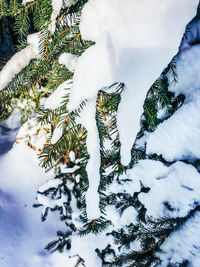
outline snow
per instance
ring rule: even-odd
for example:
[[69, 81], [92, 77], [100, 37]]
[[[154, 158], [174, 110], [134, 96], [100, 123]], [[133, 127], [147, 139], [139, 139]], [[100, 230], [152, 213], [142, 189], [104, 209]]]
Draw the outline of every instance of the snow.
[[53, 35], [54, 31], [55, 33], [56, 25], [56, 19], [60, 12], [62, 7], [63, 1], [64, 0], [52, 0], [52, 10], [53, 8], [51, 16], [51, 22], [49, 26], [49, 29]]
[[76, 157], [74, 152], [72, 151], [70, 151], [69, 156], [70, 159], [73, 163], [75, 161]]
[[80, 181], [81, 176], [80, 175], [76, 175], [76, 183], [79, 183]]
[[96, 219], [100, 217], [99, 204], [99, 198], [98, 189], [100, 181], [100, 172], [99, 174], [100, 166], [100, 157], [99, 142], [99, 138], [97, 129], [95, 115], [96, 117], [96, 97], [95, 100], [92, 99], [88, 101], [86, 107], [85, 106], [82, 112], [81, 111], [80, 120], [81, 124], [85, 126], [87, 130], [87, 138], [86, 140], [87, 150], [90, 156], [86, 167], [87, 175], [88, 175], [89, 187], [86, 194], [86, 206], [87, 216], [89, 220]]
[[[0, 234], [1, 238], [0, 247], [0, 267], [10, 267], [14, 266], [19, 267], [25, 266], [30, 267], [44, 266], [45, 267], [57, 267], [64, 266], [73, 267], [77, 261], [77, 257], [69, 258], [66, 252], [61, 254], [57, 252], [51, 254], [43, 250], [47, 243], [55, 239], [57, 230], [66, 230], [65, 224], [61, 223], [56, 214], [49, 213], [47, 221], [42, 223], [40, 219], [42, 210], [31, 207], [36, 201], [36, 191], [43, 192], [49, 188], [56, 187], [63, 182], [61, 179], [52, 179], [55, 175], [51, 172], [45, 173], [43, 169], [38, 166], [39, 162], [35, 151], [29, 148], [25, 142], [16, 145], [6, 154], [0, 157], [0, 209], [1, 213], [0, 222]], [[65, 200], [63, 195], [62, 198], [51, 202], [47, 201], [45, 197], [39, 199], [52, 208], [58, 205], [62, 205]], [[88, 252], [88, 259], [90, 254]], [[22, 129], [19, 131], [24, 132]]]
[[61, 166], [61, 172], [64, 173], [73, 173], [79, 169], [80, 167], [76, 165], [72, 168], [66, 168], [65, 166]]
[[117, 228], [115, 229], [119, 229], [120, 227], [120, 213], [116, 211], [116, 209], [114, 205], [108, 205], [107, 207], [106, 205], [105, 211], [106, 209], [107, 218], [109, 221], [111, 217], [112, 219], [112, 224]]
[[[103, 50], [101, 45], [96, 45], [87, 49], [83, 54], [78, 60], [77, 65], [74, 76], [74, 81], [71, 89], [70, 96], [70, 101], [68, 107], [70, 110], [77, 108], [80, 103], [86, 99], [91, 98], [96, 98], [97, 91], [106, 86], [111, 85], [112, 81], [110, 77], [111, 69], [111, 65], [109, 61], [110, 53], [105, 44]], [[98, 71], [97, 66], [100, 69], [105, 71], [106, 77], [102, 71]], [[98, 90], [94, 91], [93, 87], [94, 88], [98, 88]], [[87, 72], [84, 70], [87, 69]], [[109, 82], [106, 81], [109, 80]]]
[[199, 89], [200, 79], [199, 70], [200, 66], [199, 62], [200, 50], [200, 45], [197, 44], [180, 52], [176, 58], [176, 70], [178, 77], [178, 83], [173, 84], [171, 75], [169, 75], [170, 84], [169, 89], [172, 92], [177, 96], [182, 93], [186, 98], [182, 107], [171, 117], [158, 126], [158, 127], [147, 139], [147, 147], [146, 151], [149, 155], [155, 153], [159, 155], [161, 154], [166, 160], [171, 161], [188, 158], [193, 159], [198, 159], [200, 156], [200, 140], [199, 142], [200, 128], [199, 112], [200, 104], [200, 93]]
[[173, 233], [172, 233], [161, 247], [161, 252], [158, 253], [158, 255], [161, 259], [162, 260], [161, 264], [157, 265], [160, 267], [164, 267], [168, 265], [169, 263], [173, 264], [177, 263], [181, 264], [184, 260], [185, 259], [189, 261], [188, 266], [194, 267], [199, 266], [200, 258], [199, 250], [200, 246], [200, 242], [199, 237], [200, 233], [199, 229], [200, 217], [200, 213], [196, 212], [195, 216], [189, 220], [186, 224], [182, 226], [180, 230]]
[[[39, 187], [39, 192], [44, 192], [46, 189], [56, 187], [61, 184], [62, 179], [53, 179], [53, 173], [44, 173], [44, 170], [38, 167], [38, 160], [34, 151], [30, 150], [24, 143], [15, 146], [10, 152], [0, 159], [0, 166], [1, 170], [0, 181], [0, 208], [1, 212], [0, 225], [0, 233], [2, 242], [0, 244], [1, 257], [0, 262], [2, 267], [12, 267], [13, 263], [17, 267], [25, 266], [32, 267], [42, 266], [47, 267], [74, 266], [77, 260], [76, 258], [68, 258], [68, 255], [75, 255], [79, 254], [86, 262], [86, 266], [101, 266], [101, 260], [97, 256], [95, 250], [97, 246], [97, 237], [91, 234], [84, 237], [80, 240], [80, 236], [74, 236], [72, 240], [72, 248], [69, 253], [65, 252], [61, 254], [54, 252], [52, 255], [44, 251], [44, 246], [55, 238], [56, 230], [65, 230], [66, 226], [59, 221], [57, 214], [49, 213], [47, 221], [41, 223], [40, 218], [40, 214], [41, 210], [32, 208], [32, 205], [35, 201], [36, 192]], [[64, 196], [57, 200], [50, 201], [44, 196], [38, 194], [38, 202], [42, 202], [46, 206], [53, 208], [57, 205], [60, 206], [65, 202]], [[101, 250], [106, 247], [108, 243], [108, 238], [111, 242], [112, 237], [107, 238], [105, 233], [98, 237], [98, 246]], [[19, 167], [23, 161], [23, 169]], [[12, 162], [12, 168], [10, 168], [10, 162]], [[76, 214], [73, 214], [73, 218], [75, 219]], [[46, 180], [49, 181], [43, 185]]]
[[200, 54], [200, 45], [198, 44], [195, 45], [184, 50], [177, 55], [176, 60], [176, 70], [178, 77], [178, 83], [173, 84], [172, 80], [172, 76], [170, 74], [169, 77], [170, 83], [169, 90], [177, 95], [182, 94], [186, 96], [186, 100], [189, 101], [195, 99], [196, 92], [200, 91], [199, 90], [200, 79], [199, 70], [200, 64], [198, 58], [199, 60]]
[[[107, 177], [114, 169], [114, 166], [112, 165], [104, 169], [104, 173]], [[107, 148], [107, 147], [106, 146], [106, 148]]]
[[[196, 169], [196, 168], [189, 164], [178, 161], [169, 167], [164, 166], [162, 162], [151, 160], [142, 160], [137, 164], [130, 170], [128, 170], [128, 175], [134, 177], [134, 178], [130, 186], [129, 193], [140, 192], [141, 182], [144, 187], [150, 187], [150, 191], [147, 193], [140, 193], [138, 198], [147, 210], [147, 215], [154, 217], [152, 218], [169, 217], [185, 217], [190, 210], [195, 207], [196, 203], [199, 203], [200, 195], [200, 175]], [[171, 208], [170, 211], [166, 206], [167, 203]]]
[[200, 138], [199, 140], [200, 132], [200, 120], [199, 116], [200, 102], [200, 92], [195, 94], [195, 100], [191, 102], [185, 104], [171, 117], [167, 120], [160, 124], [158, 128], [153, 133], [148, 136], [146, 150], [147, 154], [155, 154], [162, 155], [167, 161], [171, 161], [185, 159], [190, 159], [192, 160], [200, 158]]
[[54, 131], [51, 139], [51, 143], [54, 144], [62, 137], [63, 131], [62, 127], [56, 126], [55, 130]]
[[66, 7], [69, 7], [75, 4], [77, 4], [75, 3], [79, 0], [64, 0], [64, 3]]
[[45, 109], [49, 109], [54, 110], [60, 107], [61, 106], [64, 99], [64, 97], [67, 93], [67, 91], [71, 86], [71, 80], [67, 80], [60, 85], [58, 87], [51, 95], [52, 96], [48, 97], [45, 103]]
[[7, 119], [3, 121], [2, 121], [0, 125], [3, 126], [7, 127], [11, 129], [16, 129], [20, 127], [20, 121], [21, 115], [19, 110], [17, 109], [15, 109], [8, 119]]
[[180, 51], [184, 51], [186, 49], [191, 48], [191, 46], [198, 44], [200, 40], [200, 17], [198, 13], [197, 12], [197, 16], [187, 25], [187, 29], [186, 36], [188, 38], [183, 38], [183, 39], [180, 46]]
[[54, 179], [52, 181], [52, 179], [46, 182], [44, 185], [40, 186], [39, 190], [38, 191], [42, 193], [49, 189], [50, 188], [57, 188], [61, 183], [62, 185], [63, 181], [61, 179], [58, 178]]
[[138, 214], [137, 210], [133, 207], [128, 207], [123, 213], [120, 219], [120, 225], [123, 226], [130, 225], [132, 223], [136, 223], [136, 219]]
[[68, 200], [67, 197], [62, 194], [62, 196], [58, 199], [51, 199], [50, 201], [49, 197], [42, 194], [41, 195], [39, 191], [37, 195], [37, 200], [40, 205], [41, 203], [44, 207], [48, 207], [52, 209], [53, 209], [57, 207], [62, 207], [63, 211], [63, 212], [66, 216], [65, 208], [65, 204], [66, 204]]
[[70, 71], [74, 72], [75, 68], [77, 64], [78, 57], [75, 55], [68, 53], [64, 53], [60, 55], [58, 60], [59, 64], [64, 64]]
[[56, 21], [57, 17], [60, 13], [61, 10], [63, 6], [63, 1], [65, 7], [69, 7], [73, 5], [78, 1], [76, 0], [52, 0], [52, 10], [53, 8], [51, 16], [51, 22], [49, 26], [49, 29], [53, 35], [54, 31], [55, 33], [56, 25]]
[[[78, 236], [74, 236], [72, 242], [72, 248], [70, 252], [71, 255], [76, 255], [77, 253], [85, 260], [85, 264], [87, 267], [98, 266], [102, 266], [102, 263], [100, 258], [98, 257], [96, 252], [95, 249], [97, 246], [97, 236], [91, 233], [87, 235], [82, 239], [82, 242], [80, 242], [80, 237]], [[100, 250], [105, 248], [108, 244], [109, 239], [112, 240], [112, 237], [106, 237], [106, 233], [105, 232], [98, 236], [98, 247]]]
[[11, 116], [7, 119], [0, 123], [0, 155], [1, 155], [9, 151], [12, 147], [16, 137], [18, 130], [20, 126], [20, 118], [21, 116], [18, 110], [14, 110], [14, 111]]
[[[53, 176], [52, 172], [45, 173], [43, 169], [38, 166], [38, 160], [35, 152], [22, 143], [17, 145], [9, 152], [5, 156], [0, 158], [0, 167], [1, 171], [0, 178], [0, 209], [1, 213], [0, 222], [0, 234], [1, 238], [0, 247], [0, 265], [3, 267], [10, 267], [14, 266], [19, 267], [25, 266], [30, 267], [44, 266], [45, 267], [57, 267], [64, 266], [73, 267], [77, 261], [77, 257], [69, 258], [67, 252], [60, 253], [56, 252], [52, 254], [45, 251], [44, 248], [47, 243], [55, 239], [57, 230], [66, 230], [66, 226], [57, 218], [57, 214], [49, 213], [48, 218], [44, 223], [40, 222], [40, 216], [41, 210], [31, 207], [36, 202], [35, 198], [38, 187], [40, 192], [44, 192], [47, 188], [56, 186], [61, 183], [61, 179], [55, 179], [51, 180]], [[100, 266], [101, 262], [95, 251], [96, 245], [96, 236], [90, 235], [82, 238], [80, 243], [80, 237], [76, 235], [73, 239], [73, 248], [70, 252], [71, 256], [79, 254], [86, 260], [86, 266], [93, 266], [94, 263]], [[98, 241], [100, 248], [104, 248], [107, 244], [107, 239], [105, 233]], [[53, 207], [62, 203], [48, 203], [44, 202]], [[48, 180], [46, 187], [43, 184]], [[23, 165], [23, 168], [18, 167]], [[10, 166], [12, 162], [12, 169]], [[63, 199], [59, 201], [64, 202]]]
[[50, 124], [46, 125], [42, 125], [42, 126], [36, 122], [34, 118], [33, 119], [29, 119], [26, 123], [25, 122], [19, 130], [17, 135], [15, 145], [20, 144], [18, 143], [23, 143], [28, 145], [30, 149], [32, 149], [38, 153], [36, 154], [40, 154], [40, 153], [46, 143], [49, 136], [50, 136], [51, 128]]
[[19, 73], [29, 64], [31, 60], [37, 58], [38, 56], [38, 52], [39, 42], [38, 33], [35, 33], [27, 36], [27, 41], [29, 45], [28, 46], [17, 53], [9, 60], [3, 68], [0, 73], [0, 82], [1, 80], [0, 87], [0, 91], [4, 89], [12, 80], [15, 76]]
[[43, 170], [38, 167], [38, 161], [37, 156], [34, 151], [29, 149], [25, 144], [19, 144], [4, 156], [0, 158], [0, 167], [1, 171], [0, 176], [0, 209], [1, 213], [0, 222], [0, 234], [1, 238], [0, 247], [0, 265], [3, 267], [10, 267], [14, 266], [19, 267], [25, 266], [32, 267], [40, 266], [49, 267], [56, 267], [56, 261], [66, 263], [67, 265], [67, 256], [59, 254], [49, 255], [44, 249], [45, 245], [54, 238], [58, 229], [64, 229], [64, 227], [54, 214], [50, 214], [49, 222], [41, 223], [40, 218], [41, 211], [32, 207], [32, 206], [35, 201], [36, 192], [39, 186], [51, 177], [51, 173], [45, 174]]
[[24, 5], [25, 5], [30, 2], [33, 2], [33, 0], [23, 0], [22, 3]]
[[0, 125], [0, 136], [1, 134], [0, 143], [0, 156], [5, 153], [9, 151], [12, 147], [15, 140], [15, 139], [17, 132], [18, 129], [15, 129], [13, 130], [4, 126]]
[[[145, 0], [139, 1], [126, 0], [122, 2], [118, 0], [90, 0], [83, 9], [80, 26], [82, 38], [96, 42], [96, 44], [85, 51], [78, 61], [70, 97], [69, 109], [75, 109], [83, 100], [95, 98], [99, 89], [112, 84], [117, 81], [126, 83], [126, 88], [122, 94], [122, 99], [119, 106], [118, 119], [118, 127], [120, 135], [121, 146], [121, 161], [126, 166], [130, 161], [130, 149], [140, 128], [140, 117], [143, 111], [143, 105], [146, 94], [150, 87], [177, 52], [187, 23], [193, 18], [196, 13], [197, 6], [199, 1], [196, 0], [176, 1], [171, 0], [166, 2], [157, 0]], [[131, 118], [128, 114], [134, 114]]]

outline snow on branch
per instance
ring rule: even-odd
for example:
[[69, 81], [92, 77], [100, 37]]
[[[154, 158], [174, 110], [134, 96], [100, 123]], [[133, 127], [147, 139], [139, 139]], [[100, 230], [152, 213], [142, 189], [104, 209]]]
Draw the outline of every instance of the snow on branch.
[[33, 33], [35, 34], [28, 35], [27, 38], [27, 42], [29, 45], [25, 48], [18, 52], [9, 60], [0, 73], [0, 91], [4, 89], [12, 80], [15, 76], [16, 75], [21, 72], [21, 70], [27, 66], [30, 62], [33, 59], [37, 58], [39, 54], [39, 33]]

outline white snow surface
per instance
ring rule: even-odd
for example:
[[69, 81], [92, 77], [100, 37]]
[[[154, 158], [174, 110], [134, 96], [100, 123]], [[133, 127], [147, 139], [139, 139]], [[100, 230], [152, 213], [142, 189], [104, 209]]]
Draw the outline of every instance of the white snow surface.
[[[127, 177], [132, 177], [132, 181], [126, 191], [128, 193], [132, 194], [135, 192], [139, 192], [142, 185], [151, 189], [148, 193], [139, 193], [139, 199], [144, 205], [147, 209], [147, 215], [154, 217], [152, 218], [169, 217], [185, 217], [190, 210], [195, 207], [195, 203], [199, 203], [200, 195], [200, 175], [196, 169], [192, 165], [188, 164], [178, 161], [169, 167], [164, 166], [162, 162], [151, 160], [142, 160], [131, 169], [127, 171]], [[171, 206], [171, 210], [167, 209], [167, 205]]]
[[[69, 258], [70, 257], [79, 254], [85, 259], [87, 267], [94, 266], [101, 266], [101, 260], [97, 256], [95, 249], [97, 246], [97, 237], [92, 234], [82, 238], [81, 241], [79, 236], [74, 236], [72, 248], [68, 254], [65, 250], [63, 253], [55, 252], [51, 254], [43, 250], [47, 243], [55, 239], [57, 230], [65, 231], [67, 226], [59, 220], [58, 214], [54, 213], [49, 213], [47, 220], [41, 223], [41, 209], [31, 207], [36, 201], [36, 191], [42, 192], [51, 187], [55, 187], [63, 182], [59, 179], [53, 179], [54, 175], [52, 172], [45, 173], [43, 169], [38, 166], [38, 159], [36, 153], [24, 143], [17, 145], [4, 156], [0, 158], [0, 210], [1, 214], [0, 221], [0, 235], [1, 239], [0, 246], [0, 266], [3, 267], [36, 267], [40, 266], [49, 267], [62, 267], [60, 266], [74, 267], [77, 261], [77, 257]], [[46, 197], [40, 194], [40, 201], [46, 205], [53, 208], [57, 205], [62, 205], [65, 199], [54, 200], [50, 202]], [[108, 239], [105, 233], [98, 237], [98, 246], [102, 249], [107, 246]], [[48, 183], [44, 184], [48, 179]], [[109, 240], [113, 239], [109, 236]]]
[[20, 128], [17, 135], [15, 144], [13, 145], [17, 145], [19, 143], [23, 143], [29, 146], [30, 147], [39, 154], [40, 154], [41, 151], [46, 143], [48, 138], [50, 134], [51, 128], [50, 124], [48, 125], [42, 125], [42, 126], [35, 121], [34, 118], [32, 119], [30, 119], [20, 127]]
[[58, 61], [60, 64], [64, 64], [70, 71], [74, 72], [75, 68], [77, 64], [78, 57], [75, 55], [68, 53], [64, 53], [60, 55]]
[[46, 109], [50, 109], [54, 110], [58, 108], [62, 105], [62, 103], [64, 100], [64, 96], [68, 93], [67, 90], [68, 89], [71, 87], [71, 80], [67, 80], [60, 85], [58, 87], [51, 95], [52, 96], [48, 97], [45, 103], [45, 107]]
[[188, 266], [195, 267], [199, 266], [200, 260], [200, 252], [199, 254], [200, 241], [199, 237], [200, 233], [199, 227], [200, 221], [200, 216], [199, 212], [197, 212], [194, 217], [189, 220], [186, 224], [182, 226], [180, 230], [171, 234], [164, 244], [161, 247], [161, 252], [157, 254], [161, 259], [162, 260], [161, 264], [157, 265], [160, 267], [166, 267], [169, 263], [173, 264], [177, 263], [181, 264], [184, 260], [188, 260]]
[[136, 218], [138, 214], [137, 210], [133, 207], [131, 206], [127, 208], [127, 210], [126, 208], [122, 214], [121, 218], [120, 219], [120, 223], [121, 227], [128, 225], [132, 223], [136, 223], [137, 222]]
[[51, 139], [51, 143], [54, 144], [62, 137], [63, 131], [62, 127], [56, 126], [55, 130], [54, 131]]
[[25, 5], [30, 2], [33, 2], [33, 0], [23, 0], [22, 3], [23, 4]]
[[178, 54], [176, 58], [176, 70], [178, 77], [178, 83], [174, 83], [172, 82], [173, 78], [172, 75], [168, 75], [170, 82], [169, 90], [177, 95], [181, 94], [185, 95], [186, 99], [186, 101], [191, 101], [196, 98], [196, 92], [198, 92], [200, 88], [199, 86], [200, 82], [200, 77], [199, 72], [200, 64], [199, 60], [200, 54], [200, 46], [199, 44], [195, 44], [195, 45], [188, 47]]
[[200, 91], [192, 95], [196, 98], [192, 101], [190, 101], [185, 104], [171, 117], [158, 126], [158, 127], [153, 133], [148, 136], [147, 143], [146, 151], [149, 155], [155, 153], [164, 156], [162, 157], [168, 161], [180, 160], [188, 158], [189, 159], [200, 159], [200, 119], [199, 115], [200, 105]]
[[74, 152], [72, 151], [70, 151], [69, 156], [70, 159], [73, 163], [75, 161], [76, 157]]
[[18, 109], [15, 109], [8, 119], [5, 120], [1, 122], [1, 125], [7, 127], [11, 129], [15, 129], [20, 128], [20, 119], [21, 115]]
[[158, 128], [151, 134], [149, 136], [147, 140], [147, 153], [151, 154], [155, 153], [159, 155], [161, 154], [166, 160], [171, 161], [189, 158], [193, 159], [200, 158], [200, 121], [199, 117], [200, 101], [200, 77], [199, 73], [200, 65], [199, 61], [200, 53], [200, 45], [197, 44], [186, 49], [179, 53], [176, 59], [176, 69], [178, 77], [178, 83], [173, 83], [171, 74], [169, 77], [170, 83], [169, 90], [177, 96], [182, 93], [186, 98], [182, 107], [171, 117], [158, 126]]
[[86, 142], [87, 146], [87, 150], [90, 156], [86, 167], [87, 175], [88, 173], [89, 186], [88, 190], [86, 194], [86, 206], [87, 216], [90, 220], [99, 218], [100, 214], [99, 205], [99, 198], [98, 189], [100, 181], [100, 172], [99, 174], [100, 166], [100, 157], [99, 142], [99, 138], [97, 129], [95, 116], [96, 114], [96, 97], [95, 99], [91, 99], [89, 100], [81, 113], [80, 118], [79, 120], [82, 125], [86, 127], [87, 131], [87, 138]]
[[29, 45], [25, 48], [15, 54], [7, 63], [3, 68], [0, 73], [0, 91], [4, 89], [12, 80], [15, 76], [16, 75], [21, 72], [21, 70], [27, 66], [30, 62], [33, 59], [37, 58], [39, 54], [39, 38], [38, 33], [35, 33], [27, 36], [27, 41]]
[[51, 199], [51, 200], [46, 196], [43, 194], [38, 193], [37, 195], [37, 199], [38, 203], [42, 204], [44, 207], [48, 207], [52, 209], [58, 207], [62, 207], [63, 211], [63, 214], [66, 215], [65, 208], [65, 203], [67, 203], [67, 198], [63, 193], [62, 196], [58, 199]]
[[[35, 201], [36, 193], [39, 186], [43, 184], [46, 180], [51, 178], [52, 174], [51, 173], [45, 174], [44, 170], [38, 167], [38, 161], [37, 156], [34, 151], [24, 144], [19, 144], [4, 156], [0, 158], [0, 167], [1, 171], [0, 176], [0, 209], [1, 213], [0, 222], [0, 235], [1, 239], [0, 246], [0, 267], [23, 267], [21, 266], [33, 267], [41, 266], [48, 267], [53, 267], [68, 265], [66, 256], [57, 253], [53, 255], [49, 255], [44, 249], [45, 245], [54, 238], [58, 229], [64, 229], [64, 227], [54, 214], [50, 214], [49, 222], [41, 223], [40, 217], [41, 211], [42, 210], [33, 208], [32, 206]], [[62, 261], [62, 265], [57, 263]]]
[[52, 7], [51, 22], [49, 26], [49, 31], [50, 29], [51, 33], [54, 33], [56, 28], [56, 19], [60, 12], [63, 4], [63, 0], [52, 0]]
[[126, 88], [122, 94], [122, 99], [119, 106], [118, 119], [118, 127], [120, 134], [122, 164], [127, 165], [130, 161], [130, 150], [140, 126], [140, 117], [142, 113], [144, 100], [148, 90], [177, 52], [187, 23], [195, 16], [199, 0], [176, 0], [161, 1], [159, 0], [144, 0], [140, 1], [124, 0], [90, 0], [83, 9], [80, 26], [82, 37], [87, 40], [96, 41], [95, 45], [86, 50], [84, 54], [79, 58], [74, 77], [74, 81], [71, 92], [70, 97], [69, 109], [75, 109], [85, 99], [96, 98], [97, 92], [102, 88], [110, 85], [117, 81], [126, 83]]
[[72, 168], [66, 168], [63, 164], [61, 167], [61, 172], [64, 173], [73, 173], [80, 168], [80, 167], [76, 165]]
[[73, 5], [78, 1], [76, 0], [52, 0], [52, 7], [51, 22], [49, 26], [49, 29], [53, 35], [54, 31], [55, 33], [56, 25], [56, 20], [58, 15], [59, 15], [62, 8], [62, 7], [66, 6], [64, 7], [69, 7]]
[[75, 4], [77, 4], [75, 3], [79, 0], [64, 0], [64, 2], [65, 6], [69, 7]]

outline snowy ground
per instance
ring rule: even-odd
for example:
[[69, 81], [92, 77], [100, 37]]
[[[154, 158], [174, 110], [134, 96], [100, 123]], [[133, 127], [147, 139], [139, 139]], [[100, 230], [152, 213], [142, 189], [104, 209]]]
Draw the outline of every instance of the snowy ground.
[[[41, 266], [48, 267], [73, 267], [77, 261], [76, 257], [69, 258], [65, 252], [61, 254], [57, 252], [51, 253], [45, 251], [44, 248], [49, 242], [55, 239], [57, 230], [65, 230], [64, 225], [60, 222], [58, 214], [49, 214], [48, 218], [45, 222], [41, 222], [41, 209], [37, 209], [32, 207], [35, 202], [37, 189], [48, 180], [54, 177], [52, 173], [45, 173], [43, 169], [38, 166], [38, 159], [35, 152], [23, 142], [15, 144], [11, 150], [7, 147], [8, 152], [0, 155], [0, 214], [0, 236], [1, 240], [0, 245], [0, 267], [37, 267]], [[75, 237], [73, 243], [73, 248], [70, 255], [75, 255], [79, 252], [81, 257], [86, 258], [87, 266], [91, 267], [96, 265], [100, 267], [101, 263], [95, 252], [96, 244], [96, 236], [91, 234], [85, 237], [82, 243], [79, 237]], [[108, 244], [104, 234], [98, 240], [101, 250]], [[11, 129], [7, 139], [11, 139], [9, 146], [13, 144], [13, 137], [17, 131]], [[0, 135], [0, 141], [4, 139], [4, 135]]]
[[16, 135], [17, 129], [14, 130], [2, 125], [0, 125], [0, 155], [2, 155], [9, 151], [11, 149]]
[[32, 206], [35, 200], [37, 190], [47, 179], [51, 178], [51, 174], [45, 174], [41, 168], [38, 168], [38, 161], [37, 156], [31, 148], [23, 144], [18, 144], [8, 152], [7, 152], [11, 147], [17, 131], [11, 129], [9, 130], [4, 127], [1, 127], [0, 142], [1, 146], [0, 167], [0, 237], [0, 267], [39, 267], [37, 266], [51, 267], [70, 266], [70, 263], [65, 255], [55, 253], [52, 255], [46, 252], [44, 248], [47, 243], [54, 239], [57, 229], [63, 229], [63, 226], [60, 222], [57, 217], [51, 214], [47, 221], [42, 223], [40, 219], [42, 210], [33, 208]]

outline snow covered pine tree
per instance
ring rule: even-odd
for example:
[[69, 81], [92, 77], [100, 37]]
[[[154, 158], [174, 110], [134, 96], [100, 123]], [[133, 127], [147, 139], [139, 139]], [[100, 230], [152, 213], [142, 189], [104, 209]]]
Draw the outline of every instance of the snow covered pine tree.
[[[9, 60], [0, 72], [0, 121], [8, 120], [9, 116], [20, 114], [22, 126], [17, 135], [15, 146], [24, 143], [39, 156], [41, 166], [49, 172], [49, 180], [38, 189], [34, 207], [43, 207], [42, 221], [48, 219], [48, 213], [55, 212], [63, 223], [62, 229], [57, 229], [57, 237], [46, 245], [46, 249], [54, 253], [63, 252], [64, 258], [62, 262], [47, 266], [132, 266], [136, 267], [149, 266], [200, 266], [200, 240], [199, 236], [200, 210], [200, 123], [199, 110], [200, 106], [199, 77], [200, 58], [199, 31], [200, 23], [199, 0], [22, 0], [1, 0], [0, 5], [0, 17], [14, 20], [13, 28], [19, 38], [18, 52]], [[22, 266], [35, 267], [42, 265], [34, 262]], [[72, 256], [71, 261], [67, 263], [67, 259]]]

